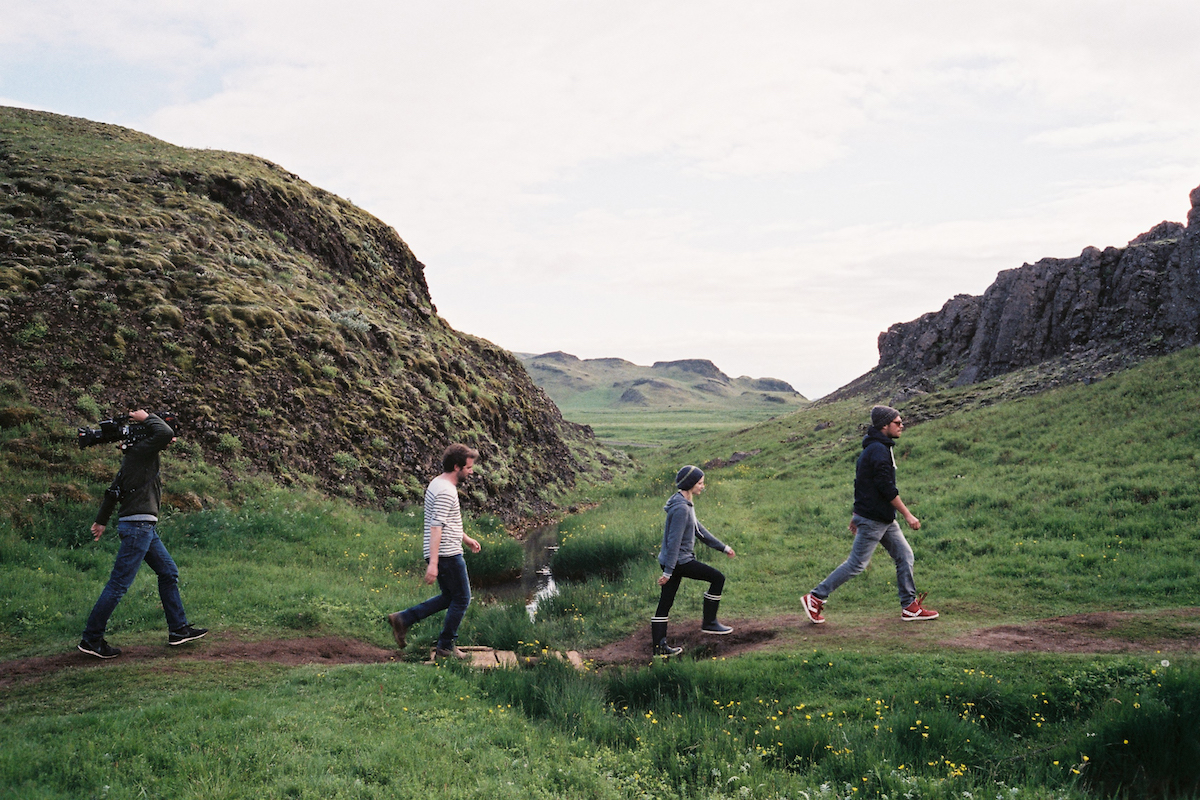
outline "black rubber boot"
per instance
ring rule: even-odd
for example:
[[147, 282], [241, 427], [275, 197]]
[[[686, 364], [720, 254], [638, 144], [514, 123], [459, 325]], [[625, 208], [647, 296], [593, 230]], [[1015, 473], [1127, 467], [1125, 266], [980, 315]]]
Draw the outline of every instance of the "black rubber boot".
[[652, 630], [652, 656], [672, 656], [680, 654], [683, 648], [670, 646], [666, 641], [666, 635], [668, 620], [664, 618], [652, 618], [651, 624]]
[[717, 615], [721, 597], [705, 593], [703, 601], [703, 619], [701, 627], [701, 633], [716, 635], [724, 635], [732, 633], [733, 629], [717, 621]]

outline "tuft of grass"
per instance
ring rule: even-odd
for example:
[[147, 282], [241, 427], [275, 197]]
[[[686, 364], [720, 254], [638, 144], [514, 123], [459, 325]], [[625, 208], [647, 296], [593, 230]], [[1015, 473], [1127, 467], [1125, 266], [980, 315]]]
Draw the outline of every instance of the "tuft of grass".
[[645, 558], [648, 551], [659, 543], [646, 530], [630, 526], [601, 524], [595, 529], [588, 532], [586, 523], [566, 523], [559, 539], [559, 547], [552, 560], [554, 574], [566, 580], [580, 580], [595, 576], [611, 579], [618, 578], [632, 561]]

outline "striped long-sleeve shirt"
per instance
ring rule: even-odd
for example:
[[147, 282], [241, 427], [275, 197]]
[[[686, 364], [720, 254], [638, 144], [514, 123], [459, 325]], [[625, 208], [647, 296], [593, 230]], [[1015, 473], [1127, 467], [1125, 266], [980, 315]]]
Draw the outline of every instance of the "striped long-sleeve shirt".
[[431, 540], [431, 528], [440, 526], [442, 530], [440, 545], [438, 552], [439, 557], [463, 554], [462, 542], [464, 533], [457, 490], [454, 484], [440, 476], [433, 479], [427, 488], [424, 499], [424, 559], [429, 560], [431, 556], [430, 544]]

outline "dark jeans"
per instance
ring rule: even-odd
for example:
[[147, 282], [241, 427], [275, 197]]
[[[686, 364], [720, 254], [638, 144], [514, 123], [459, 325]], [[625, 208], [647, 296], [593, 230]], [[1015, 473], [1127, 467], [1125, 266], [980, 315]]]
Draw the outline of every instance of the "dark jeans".
[[660, 600], [654, 617], [662, 619], [668, 617], [682, 578], [687, 578], [709, 582], [710, 586], [707, 594], [717, 599], [722, 595], [725, 576], [719, 571], [701, 561], [693, 560], [681, 564], [677, 564], [668, 582], [661, 587]]
[[447, 612], [436, 646], [447, 651], [453, 647], [458, 634], [458, 629], [471, 601], [471, 591], [465, 560], [462, 554], [451, 556], [443, 556], [439, 557], [437, 582], [442, 593], [400, 613], [405, 626], [409, 626], [442, 610]]
[[119, 602], [132, 584], [144, 560], [158, 576], [158, 590], [169, 630], [178, 630], [188, 625], [178, 588], [178, 569], [159, 537], [154, 522], [122, 522], [118, 522], [118, 533], [121, 543], [108, 581], [89, 616], [83, 634], [84, 641], [95, 642], [104, 637], [108, 620]]

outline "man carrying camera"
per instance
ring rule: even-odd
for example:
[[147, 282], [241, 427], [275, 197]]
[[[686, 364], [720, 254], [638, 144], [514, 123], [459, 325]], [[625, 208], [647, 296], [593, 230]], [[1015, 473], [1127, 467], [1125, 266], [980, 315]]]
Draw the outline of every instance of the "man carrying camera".
[[169, 631], [168, 644], [174, 646], [198, 639], [209, 631], [188, 624], [178, 588], [178, 569], [156, 532], [161, 493], [160, 454], [175, 439], [173, 430], [160, 418], [143, 410], [130, 412], [130, 420], [145, 427], [147, 435], [121, 445], [124, 454], [120, 470], [105, 495], [95, 522], [91, 527], [94, 540], [99, 541], [114, 510], [119, 504], [118, 531], [121, 543], [109, 580], [89, 615], [78, 650], [100, 658], [115, 658], [121, 651], [106, 642], [104, 636], [108, 620], [121, 599], [132, 584], [143, 560], [158, 574], [158, 588]]

